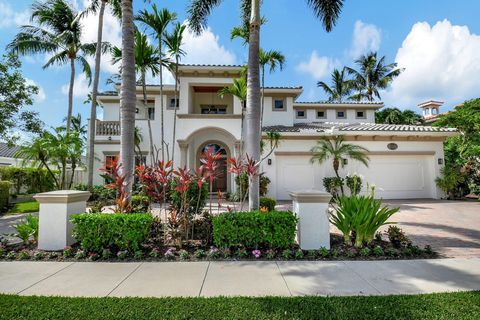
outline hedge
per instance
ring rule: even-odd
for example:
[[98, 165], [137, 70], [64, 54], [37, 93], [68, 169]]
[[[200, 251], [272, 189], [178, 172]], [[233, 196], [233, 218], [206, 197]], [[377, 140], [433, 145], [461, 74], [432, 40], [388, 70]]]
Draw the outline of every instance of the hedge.
[[0, 212], [5, 212], [9, 202], [9, 198], [10, 192], [11, 183], [8, 181], [0, 181]]
[[78, 241], [85, 250], [98, 253], [105, 249], [109, 249], [113, 251], [124, 250], [132, 252], [139, 250], [141, 245], [146, 239], [149, 233], [153, 218], [150, 214], [139, 213], [127, 214], [84, 213], [84, 214], [73, 215], [71, 220], [74, 226], [73, 231], [74, 238]]
[[225, 213], [213, 218], [213, 239], [215, 245], [222, 248], [240, 246], [242, 245], [248, 248], [284, 248], [288, 247], [294, 243], [296, 230], [297, 218], [292, 212], [282, 211], [273, 211], [267, 212], [253, 211], [251, 212], [243, 212], [237, 213], [233, 212]]
[[[10, 181], [13, 185], [13, 191], [15, 194], [19, 194], [23, 192], [30, 193], [36, 193], [50, 191], [55, 189], [55, 184], [54, 180], [47, 170], [43, 168], [15, 167], [12, 167], [0, 167], [0, 180]], [[54, 171], [53, 174], [58, 174], [60, 171]]]
[[276, 200], [272, 198], [268, 197], [260, 197], [260, 199], [259, 204], [260, 208], [267, 208], [269, 212], [275, 210], [276, 202]]

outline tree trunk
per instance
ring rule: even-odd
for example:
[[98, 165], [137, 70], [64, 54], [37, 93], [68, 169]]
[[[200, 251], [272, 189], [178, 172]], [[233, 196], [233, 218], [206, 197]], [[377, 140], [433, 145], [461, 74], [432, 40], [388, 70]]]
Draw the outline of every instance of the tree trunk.
[[94, 145], [96, 122], [96, 116], [97, 98], [99, 79], [100, 73], [101, 51], [101, 47], [103, 35], [103, 23], [106, 1], [102, 0], [99, 15], [97, 35], [97, 45], [95, 55], [95, 65], [93, 85], [92, 91], [90, 116], [89, 125], [90, 130], [89, 133], [89, 142], [87, 155], [88, 157], [88, 179], [87, 184], [90, 191], [93, 187], [94, 154]]
[[125, 175], [125, 181], [127, 184], [124, 189], [127, 193], [127, 203], [130, 203], [133, 180], [134, 158], [134, 141], [135, 119], [136, 91], [135, 59], [134, 50], [135, 44], [134, 39], [135, 29], [133, 21], [133, 9], [132, 0], [122, 0], [121, 4], [122, 8], [122, 74], [120, 112], [121, 137], [120, 156], [120, 163], [122, 166], [120, 173]]
[[[143, 93], [144, 105], [147, 111], [147, 122], [149, 138], [149, 150], [151, 161], [151, 165], [154, 165], [154, 155], [153, 140], [151, 123], [149, 113], [148, 101], [147, 97], [146, 88], [146, 74], [145, 76], [146, 70], [142, 71], [142, 89]], [[140, 155], [140, 160], [141, 158], [141, 153]]]
[[164, 149], [165, 145], [164, 134], [164, 107], [163, 86], [163, 71], [162, 58], [163, 60], [162, 51], [162, 34], [158, 35], [159, 39], [159, 45], [160, 63], [160, 67], [159, 71], [160, 75], [160, 92], [161, 124], [161, 143], [162, 157], [162, 161], [166, 160], [165, 159], [165, 154]]
[[67, 119], [66, 128], [67, 134], [69, 133], [71, 124], [73, 105], [73, 93], [75, 77], [75, 60], [74, 58], [70, 58], [71, 75], [69, 88], [68, 99], [68, 104]]
[[176, 135], [176, 127], [177, 113], [178, 93], [178, 66], [179, 60], [177, 54], [176, 58], [175, 73], [175, 100], [173, 125], [173, 129], [172, 150], [172, 162], [174, 166], [175, 164], [174, 160], [176, 141], [175, 143]]
[[262, 86], [261, 95], [261, 110], [260, 129], [260, 137], [262, 133], [263, 120], [264, 114], [264, 103], [265, 85], [265, 67], [266, 66], [262, 65], [261, 69], [261, 88]]
[[[340, 163], [341, 160], [334, 158], [333, 162], [333, 166], [335, 173], [337, 177], [341, 182], [341, 179], [338, 172]], [[340, 187], [342, 195], [344, 194], [343, 184], [341, 184]]]
[[[248, 72], [247, 85], [247, 96], [246, 119], [246, 153], [257, 163], [260, 159], [260, 114], [261, 110], [260, 91], [259, 48], [260, 38], [260, 0], [252, 0], [251, 9], [249, 44]], [[259, 175], [254, 175], [250, 177], [249, 186], [249, 210], [256, 210], [259, 206]]]

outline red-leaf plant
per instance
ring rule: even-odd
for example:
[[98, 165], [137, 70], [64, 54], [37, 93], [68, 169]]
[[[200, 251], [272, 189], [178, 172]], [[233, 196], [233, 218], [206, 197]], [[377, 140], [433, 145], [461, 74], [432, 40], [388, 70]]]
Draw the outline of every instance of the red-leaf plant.
[[[240, 158], [232, 158], [228, 159], [228, 164], [230, 165], [227, 169], [229, 173], [233, 174], [236, 176], [235, 178], [240, 176], [244, 171], [245, 163], [243, 159], [244, 158], [238, 157]], [[239, 183], [239, 194], [242, 195], [242, 183]], [[233, 202], [233, 211], [236, 211], [235, 202]]]
[[[230, 167], [228, 171], [235, 174], [239, 176], [244, 173], [247, 175], [249, 183], [250, 184], [253, 177], [255, 176], [259, 176], [259, 162], [257, 162], [252, 158], [250, 158], [247, 153], [246, 159], [238, 158], [239, 159], [231, 158], [229, 160]], [[246, 191], [241, 201], [241, 205], [240, 210], [243, 210], [243, 205], [246, 199], [247, 193]], [[240, 192], [241, 195], [241, 189]]]
[[114, 160], [109, 168], [106, 166], [100, 170], [105, 173], [102, 175], [109, 183], [103, 187], [110, 189], [116, 189], [116, 204], [115, 213], [131, 213], [133, 209], [130, 202], [129, 194], [126, 187], [130, 184], [126, 180], [127, 173], [123, 171], [123, 164], [118, 164], [116, 160]]
[[213, 184], [214, 180], [218, 177], [218, 171], [219, 165], [218, 161], [221, 159], [222, 155], [221, 153], [215, 153], [212, 148], [207, 148], [206, 152], [203, 153], [200, 162], [202, 163], [201, 167], [204, 171], [209, 180], [209, 185], [210, 201], [209, 206], [210, 216], [212, 213], [212, 202]]
[[162, 160], [157, 162], [154, 166], [147, 166], [147, 167], [143, 165], [137, 166], [137, 175], [139, 179], [143, 189], [149, 198], [153, 201], [162, 204], [162, 210], [165, 210], [165, 203], [166, 197], [172, 176], [173, 169], [171, 160], [167, 162]]

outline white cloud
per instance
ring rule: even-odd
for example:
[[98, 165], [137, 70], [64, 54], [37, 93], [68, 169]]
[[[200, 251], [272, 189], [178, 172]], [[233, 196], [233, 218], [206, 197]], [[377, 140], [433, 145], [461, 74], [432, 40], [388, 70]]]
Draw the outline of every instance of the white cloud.
[[34, 102], [41, 102], [45, 101], [46, 97], [46, 94], [43, 88], [39, 85], [33, 80], [28, 78], [25, 78], [25, 83], [28, 85], [33, 85], [37, 87], [38, 88], [38, 92], [35, 96], [34, 100], [36, 101]]
[[[86, 98], [87, 96], [91, 91], [89, 87], [88, 81], [85, 75], [86, 74], [81, 73], [75, 77], [73, 93], [74, 97]], [[68, 95], [69, 89], [69, 83], [62, 86], [61, 90], [64, 95]]]
[[25, 10], [21, 12], [15, 12], [7, 2], [0, 0], [0, 28], [6, 28], [16, 26], [24, 25], [29, 23], [29, 10]]
[[381, 38], [381, 30], [376, 26], [372, 24], [368, 24], [361, 21], [362, 20], [357, 20], [355, 23], [352, 42], [352, 46], [350, 50], [350, 55], [355, 59], [364, 54], [371, 51], [376, 51], [380, 48]]
[[184, 34], [184, 42], [183, 49], [186, 53], [185, 57], [182, 60], [183, 63], [202, 64], [235, 64], [236, 60], [235, 54], [228, 50], [220, 44], [218, 35], [215, 35], [209, 27], [203, 31], [201, 35], [197, 36], [187, 27]]
[[305, 73], [308, 74], [316, 80], [319, 80], [331, 73], [332, 70], [340, 64], [338, 60], [323, 56], [319, 56], [315, 49], [311, 54], [310, 59], [306, 62], [302, 62], [296, 66], [296, 70], [301, 73]]
[[385, 101], [392, 105], [403, 107], [411, 107], [425, 100], [432, 99], [443, 100], [450, 105], [478, 95], [480, 91], [480, 36], [470, 32], [467, 26], [452, 25], [448, 20], [442, 20], [431, 26], [425, 22], [419, 22], [414, 25], [404, 41], [401, 48], [397, 52], [395, 61], [405, 70], [392, 84], [390, 90], [383, 95]]

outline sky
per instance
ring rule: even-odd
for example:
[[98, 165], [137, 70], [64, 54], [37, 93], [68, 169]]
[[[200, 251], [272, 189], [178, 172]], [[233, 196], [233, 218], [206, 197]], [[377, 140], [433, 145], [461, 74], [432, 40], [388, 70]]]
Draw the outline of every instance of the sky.
[[[303, 0], [263, 0], [262, 14], [267, 20], [261, 31], [261, 47], [267, 50], [276, 49], [286, 56], [286, 67], [281, 71], [266, 75], [266, 85], [279, 86], [303, 86], [304, 90], [298, 101], [318, 101], [326, 98], [322, 90], [316, 86], [318, 81], [330, 82], [330, 75], [333, 69], [345, 66], [355, 67], [355, 59], [370, 51], [377, 51], [379, 56], [385, 56], [388, 63], [395, 62], [405, 70], [381, 96], [385, 106], [419, 111], [416, 104], [431, 99], [445, 101], [441, 111], [449, 110], [459, 103], [477, 97], [480, 92], [480, 24], [480, 0], [346, 0], [340, 18], [332, 31], [328, 34]], [[231, 41], [229, 36], [231, 28], [240, 24], [238, 0], [224, 0], [208, 19], [208, 28], [199, 37], [190, 32], [185, 35], [183, 63], [216, 64], [244, 64], [247, 59], [247, 50], [239, 39]], [[59, 126], [67, 113], [68, 85], [70, 75], [68, 66], [57, 66], [47, 69], [41, 68], [49, 56], [41, 55], [21, 57], [23, 73], [28, 82], [39, 87], [39, 93], [30, 109], [38, 111], [42, 120], [49, 126]], [[19, 26], [29, 24], [31, 0], [0, 0], [0, 50], [3, 55], [6, 46], [19, 30]], [[78, 73], [75, 78], [74, 103], [74, 114], [81, 113], [84, 120], [88, 118], [90, 105], [83, 103], [91, 89], [84, 75]], [[121, 46], [121, 31], [119, 22], [107, 11], [104, 26], [104, 39], [117, 46]], [[165, 7], [177, 13], [179, 22], [186, 22], [189, 0], [150, 0], [160, 7]], [[97, 16], [90, 15], [82, 23], [84, 27], [83, 42], [96, 42]], [[117, 71], [117, 66], [112, 66], [108, 56], [103, 56], [100, 90], [113, 90], [105, 81]], [[148, 1], [134, 0], [134, 10], [149, 8]], [[89, 0], [71, 0], [74, 6], [82, 10]], [[158, 83], [159, 79], [149, 78], [150, 83]], [[169, 75], [166, 82], [172, 82], [173, 78]], [[92, 70], [95, 65], [90, 57]]]

